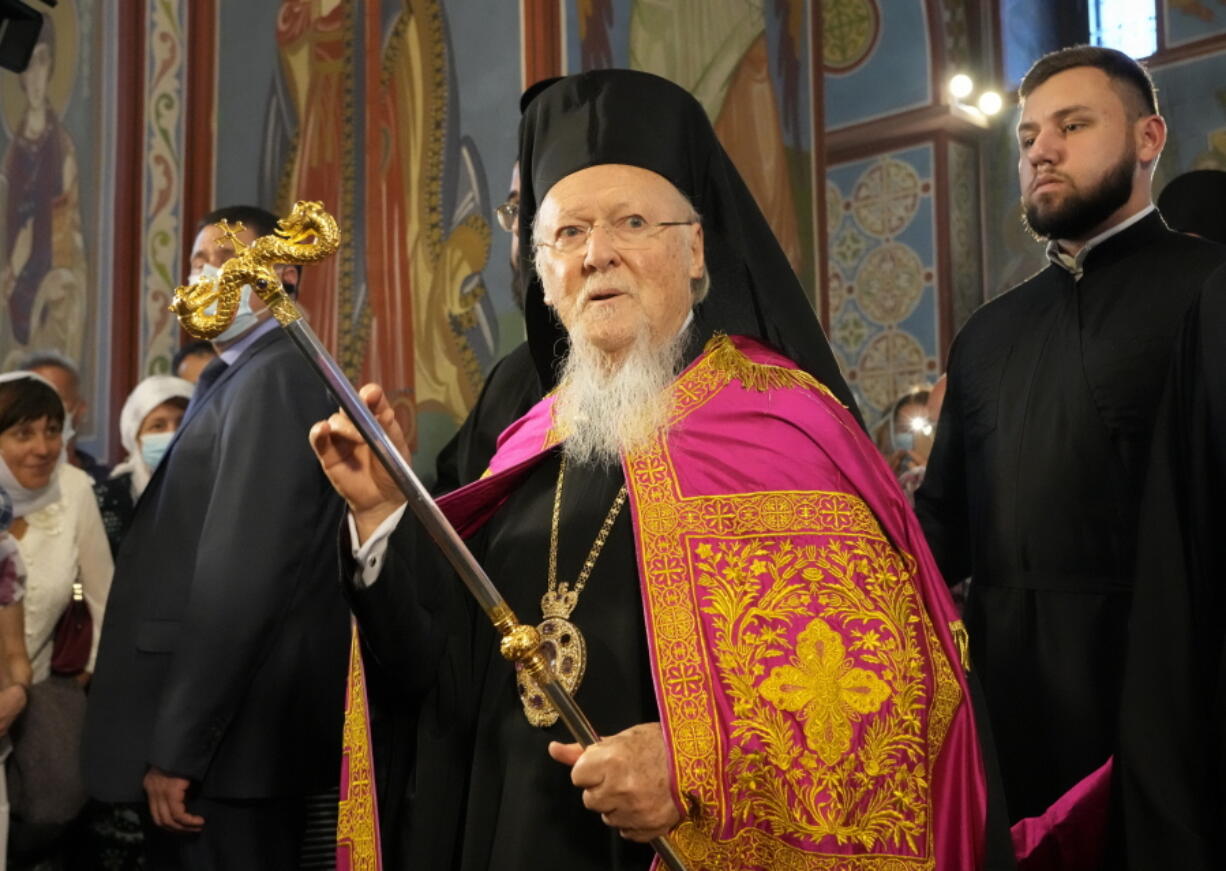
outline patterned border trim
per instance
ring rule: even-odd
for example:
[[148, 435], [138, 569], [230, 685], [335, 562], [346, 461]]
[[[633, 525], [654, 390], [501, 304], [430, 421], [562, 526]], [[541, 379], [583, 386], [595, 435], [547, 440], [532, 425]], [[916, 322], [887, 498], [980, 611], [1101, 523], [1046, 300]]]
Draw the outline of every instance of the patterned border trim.
[[360, 376], [368, 342], [371, 313], [369, 305], [363, 305], [358, 295], [355, 265], [355, 234], [352, 230], [359, 220], [356, 210], [357, 165], [356, 148], [359, 132], [356, 128], [355, 89], [359, 73], [355, 65], [355, 44], [357, 37], [357, 3], [349, 3], [344, 28], [347, 35], [342, 63], [349, 73], [345, 78], [342, 121], [345, 131], [342, 143], [342, 183], [340, 212], [350, 231], [342, 234], [337, 280], [338, 306], [337, 336], [339, 363], [351, 380]]
[[168, 309], [180, 271], [180, 255], [185, 115], [183, 102], [187, 61], [184, 39], [184, 25], [187, 19], [186, 1], [149, 3], [148, 42], [145, 99], [146, 110], [142, 152], [143, 178], [143, 225], [141, 229], [141, 283], [139, 376], [170, 373], [170, 360], [178, 340], [178, 326]]

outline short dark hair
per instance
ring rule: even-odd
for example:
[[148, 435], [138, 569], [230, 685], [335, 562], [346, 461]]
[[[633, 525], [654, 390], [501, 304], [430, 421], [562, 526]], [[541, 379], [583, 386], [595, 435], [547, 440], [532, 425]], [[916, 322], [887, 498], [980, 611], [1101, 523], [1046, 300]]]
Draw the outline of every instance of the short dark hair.
[[[207, 226], [219, 223], [224, 220], [233, 223], [241, 222], [246, 228], [252, 230], [257, 237], [270, 235], [275, 232], [276, 226], [280, 219], [273, 213], [260, 207], [248, 205], [234, 205], [216, 209], [202, 218], [198, 224], [196, 232], [198, 233]], [[286, 292], [293, 298], [297, 298], [304, 268], [301, 264], [293, 264], [297, 270], [297, 283], [285, 286]]]
[[0, 433], [18, 424], [48, 418], [58, 424], [63, 425], [65, 413], [62, 400], [53, 388], [39, 378], [20, 378], [0, 383]]
[[[1018, 89], [1019, 98], [1024, 100], [1038, 87], [1057, 74], [1078, 67], [1092, 67], [1102, 70], [1113, 82], [1122, 85], [1130, 95], [1136, 98], [1141, 109], [1139, 115], [1158, 114], [1157, 90], [1146, 68], [1132, 57], [1118, 50], [1099, 46], [1079, 45], [1048, 53], [1035, 62], [1022, 79]], [[1127, 99], [1121, 92], [1121, 96], [1127, 103]]]
[[180, 366], [186, 358], [197, 355], [216, 356], [216, 351], [212, 343], [206, 340], [194, 340], [176, 351], [172, 358], [171, 365], [171, 374], [177, 374]]
[[14, 370], [32, 371], [44, 368], [58, 368], [70, 374], [75, 382], [79, 384], [80, 380], [80, 373], [76, 364], [69, 358], [61, 352], [51, 349], [40, 349], [28, 353], [18, 360]]
[[247, 228], [253, 231], [257, 237], [271, 234], [275, 231], [278, 218], [275, 214], [260, 207], [248, 205], [233, 205], [216, 209], [204, 216], [197, 225], [197, 233], [209, 225], [219, 223], [224, 220], [233, 223], [241, 222]]

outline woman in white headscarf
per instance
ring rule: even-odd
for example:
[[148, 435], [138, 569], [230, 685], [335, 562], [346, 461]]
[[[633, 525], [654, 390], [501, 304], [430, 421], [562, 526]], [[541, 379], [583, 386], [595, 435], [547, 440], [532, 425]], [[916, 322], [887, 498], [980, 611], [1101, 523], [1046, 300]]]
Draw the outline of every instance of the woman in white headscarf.
[[193, 383], [177, 377], [159, 375], [148, 377], [139, 383], [124, 402], [119, 421], [121, 441], [128, 454], [125, 460], [114, 468], [109, 479], [95, 488], [112, 553], [117, 555], [119, 544], [130, 522], [135, 505], [165, 453], [182, 419], [194, 388]]

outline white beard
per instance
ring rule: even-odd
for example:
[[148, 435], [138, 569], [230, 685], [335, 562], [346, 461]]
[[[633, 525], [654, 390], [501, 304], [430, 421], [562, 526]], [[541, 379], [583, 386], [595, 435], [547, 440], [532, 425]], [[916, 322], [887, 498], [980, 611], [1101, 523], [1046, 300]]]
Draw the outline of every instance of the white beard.
[[571, 335], [571, 349], [563, 365], [557, 397], [553, 410], [554, 423], [565, 436], [563, 451], [568, 460], [579, 463], [617, 464], [621, 455], [643, 448], [658, 433], [665, 429], [673, 406], [671, 385], [681, 369], [689, 331], [688, 325], [673, 340], [652, 349], [647, 331], [641, 332], [620, 364], [612, 364], [605, 354], [580, 335]]

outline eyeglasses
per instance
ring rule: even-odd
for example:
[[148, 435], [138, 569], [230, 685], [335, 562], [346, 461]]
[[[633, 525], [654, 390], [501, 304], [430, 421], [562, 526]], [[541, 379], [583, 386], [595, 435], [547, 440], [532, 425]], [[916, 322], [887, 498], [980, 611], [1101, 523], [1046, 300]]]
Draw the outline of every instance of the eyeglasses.
[[535, 247], [546, 247], [564, 255], [576, 253], [585, 248], [594, 229], [598, 226], [603, 227], [617, 246], [624, 250], [642, 249], [648, 247], [653, 239], [665, 228], [676, 226], [690, 226], [698, 221], [649, 222], [640, 215], [632, 214], [607, 223], [599, 222], [591, 224], [569, 224], [559, 228], [555, 233], [552, 241], [538, 241]]
[[498, 222], [502, 229], [507, 232], [514, 232], [517, 226], [517, 222], [519, 211], [519, 205], [518, 200], [509, 199], [495, 209]]

